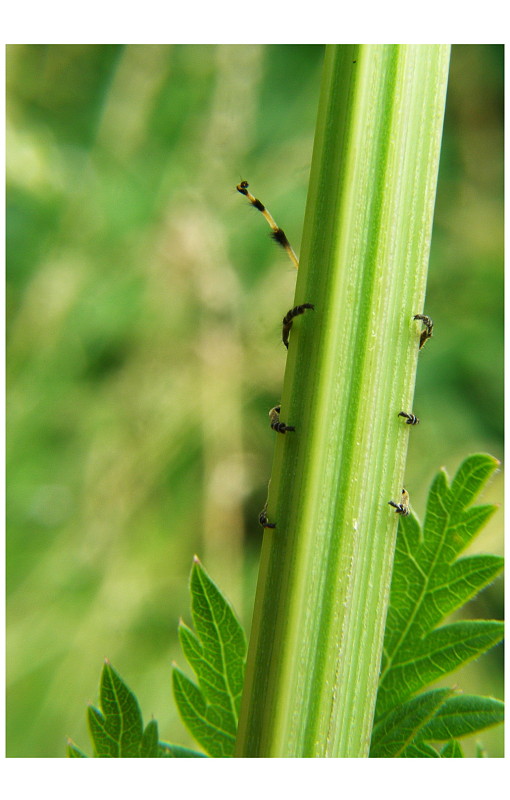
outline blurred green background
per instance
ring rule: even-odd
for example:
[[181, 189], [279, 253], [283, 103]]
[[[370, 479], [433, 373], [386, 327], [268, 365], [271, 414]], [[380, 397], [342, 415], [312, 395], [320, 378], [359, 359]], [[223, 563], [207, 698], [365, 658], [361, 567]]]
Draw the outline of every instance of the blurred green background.
[[[194, 552], [198, 554], [249, 629], [261, 538], [257, 517], [265, 499], [274, 443], [266, 411], [279, 400], [286, 355], [280, 341], [280, 320], [292, 303], [296, 271], [270, 240], [265, 222], [234, 189], [241, 178], [247, 179], [299, 252], [323, 56], [322, 46], [16, 45], [7, 47], [7, 230], [8, 706], [8, 757], [63, 757], [68, 734], [89, 752], [85, 705], [95, 701], [103, 659], [107, 656], [138, 695], [145, 719], [157, 718], [163, 740], [190, 744], [171, 697], [171, 661], [184, 665], [175, 639], [178, 618], [190, 621], [187, 582]], [[503, 457], [503, 47], [495, 45], [454, 46], [426, 310], [435, 321], [435, 336], [421, 354], [414, 410], [423, 421], [411, 436], [406, 483], [419, 516], [434, 472], [444, 464], [451, 475], [465, 455], [479, 450]], [[465, 690], [502, 696], [502, 659], [496, 650], [454, 678]], [[501, 580], [465, 609], [465, 613], [502, 617]], [[502, 551], [503, 513], [499, 510], [473, 550]], [[504, 482], [499, 474], [484, 495], [484, 501], [502, 503]], [[501, 755], [500, 729], [480, 737], [493, 757]]]

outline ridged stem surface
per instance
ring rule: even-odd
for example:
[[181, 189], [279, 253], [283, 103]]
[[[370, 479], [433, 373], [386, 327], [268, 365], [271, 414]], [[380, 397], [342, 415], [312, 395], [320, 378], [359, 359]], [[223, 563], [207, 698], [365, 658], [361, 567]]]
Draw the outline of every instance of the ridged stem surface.
[[387, 501], [399, 500], [404, 482], [408, 438], [413, 431], [397, 413], [412, 410], [421, 324], [412, 318], [423, 311], [448, 72], [449, 46], [437, 45], [336, 45], [327, 47], [295, 303], [311, 302], [316, 307], [293, 321], [281, 406], [281, 419], [297, 428], [295, 433], [277, 434], [267, 513], [277, 528], [265, 530], [236, 753], [237, 757], [366, 757], [368, 753], [389, 592], [398, 517]]

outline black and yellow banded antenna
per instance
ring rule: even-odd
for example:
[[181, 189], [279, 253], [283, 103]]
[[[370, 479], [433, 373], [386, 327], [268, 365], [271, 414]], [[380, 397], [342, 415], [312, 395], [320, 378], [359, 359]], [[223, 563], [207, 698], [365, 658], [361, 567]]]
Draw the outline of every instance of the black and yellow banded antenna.
[[274, 219], [262, 202], [253, 196], [249, 190], [249, 185], [247, 181], [243, 180], [236, 187], [237, 191], [244, 195], [254, 207], [260, 211], [268, 223], [272, 231], [271, 235], [274, 240], [284, 248], [296, 269], [299, 267], [299, 261], [284, 232], [276, 223]]

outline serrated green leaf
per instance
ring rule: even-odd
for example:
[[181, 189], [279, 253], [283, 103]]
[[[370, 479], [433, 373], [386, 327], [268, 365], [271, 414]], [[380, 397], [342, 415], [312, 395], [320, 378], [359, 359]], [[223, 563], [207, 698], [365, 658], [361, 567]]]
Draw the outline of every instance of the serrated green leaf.
[[440, 758], [463, 758], [464, 756], [462, 749], [459, 743], [455, 740], [451, 740], [441, 749], [440, 754]]
[[374, 726], [370, 757], [402, 757], [406, 758], [427, 757], [438, 757], [438, 753], [426, 741], [447, 741], [449, 745], [441, 751], [440, 757], [463, 757], [460, 747], [454, 740], [503, 721], [503, 702], [494, 699], [467, 695], [454, 695], [452, 689], [436, 689], [417, 696], [393, 709], [383, 720]]
[[141, 713], [135, 696], [108, 661], [103, 668], [100, 689], [100, 695], [101, 711], [91, 705], [88, 710], [88, 716], [89, 728], [97, 757], [111, 757], [116, 758], [139, 757], [139, 750], [143, 733], [143, 725]]
[[401, 757], [406, 758], [438, 758], [440, 757], [437, 751], [431, 746], [423, 742], [418, 742], [410, 745], [402, 752]]
[[466, 458], [459, 468], [451, 484], [451, 499], [452, 505], [451, 512], [462, 511], [479, 493], [481, 488], [499, 465], [498, 459], [486, 454], [475, 454]]
[[183, 623], [179, 624], [179, 637], [184, 654], [197, 677], [198, 685], [187, 679], [180, 670], [174, 668], [174, 691], [177, 704], [183, 720], [193, 735], [209, 754], [216, 757], [232, 756], [235, 740], [240, 700], [243, 684], [246, 653], [246, 640], [244, 632], [230, 605], [195, 557], [190, 580], [192, 617], [196, 633]]
[[151, 720], [147, 725], [144, 731], [140, 745], [139, 752], [140, 757], [145, 758], [158, 758], [158, 726], [156, 720]]
[[[115, 758], [128, 757], [153, 758], [170, 757], [174, 758], [185, 757], [206, 757], [203, 753], [158, 741], [158, 723], [152, 719], [143, 730], [142, 716], [135, 696], [112, 666], [107, 661], [102, 671], [100, 691], [101, 710], [91, 705], [88, 709], [88, 717], [89, 729], [93, 743], [96, 757], [111, 757]], [[68, 739], [67, 757], [88, 757], [72, 741]]]
[[434, 716], [443, 703], [452, 693], [452, 689], [436, 689], [418, 696], [405, 703], [401, 704], [387, 715], [382, 721], [374, 726], [371, 743], [370, 758], [421, 757], [415, 754], [416, 749], [421, 747], [421, 741], [424, 737], [418, 735], [423, 728]]
[[436, 578], [433, 593], [434, 608], [428, 608], [428, 625], [435, 625], [451, 612], [460, 607], [482, 588], [490, 583], [501, 572], [504, 562], [502, 557], [489, 554], [482, 554], [460, 558], [446, 567], [443, 582], [441, 578], [441, 568], [438, 564], [436, 571]]
[[195, 738], [209, 755], [213, 757], [231, 757], [235, 742], [235, 735], [229, 731], [221, 728], [221, 718], [214, 707], [208, 704], [201, 691], [189, 678], [176, 667], [173, 667], [173, 685], [175, 699], [184, 723]]
[[159, 742], [159, 757], [172, 758], [208, 758], [205, 754], [181, 746], [166, 744], [168, 743]]
[[504, 718], [504, 704], [499, 700], [492, 698], [461, 694], [451, 697], [446, 700], [433, 718], [421, 730], [419, 738], [441, 741], [462, 737], [491, 726], [501, 723]]
[[483, 453], [466, 458], [449, 486], [446, 474], [442, 469], [433, 481], [429, 495], [423, 531], [414, 515], [400, 518], [393, 573], [375, 720], [381, 720], [388, 711], [428, 684], [482, 653], [501, 639], [501, 627], [499, 622], [473, 621], [458, 623], [434, 630], [442, 620], [492, 581], [502, 569], [503, 561], [498, 557], [485, 555], [457, 558], [494, 511], [494, 507], [486, 505], [466, 508], [498, 466], [497, 460]]
[[237, 719], [237, 710], [232, 705], [232, 696], [225, 689], [224, 675], [216, 670], [211, 662], [207, 660], [204, 649], [191, 629], [181, 622], [178, 629], [180, 643], [184, 654], [199, 680], [199, 687], [206, 701], [215, 709], [223, 729], [227, 730], [235, 736]]
[[69, 739], [67, 747], [67, 757], [72, 758], [88, 758], [84, 751], [83, 751], [73, 742]]
[[91, 736], [96, 757], [120, 757], [118, 754], [118, 747], [114, 739], [108, 735], [106, 727], [106, 720], [99, 710], [93, 706], [89, 706], [87, 712], [87, 718], [90, 736]]
[[[231, 710], [237, 722], [239, 708], [244, 679], [244, 672], [247, 646], [245, 634], [231, 606], [211, 579], [199, 561], [195, 559], [191, 575], [192, 617], [197, 634], [203, 645], [203, 669], [197, 673], [199, 684], [209, 700], [209, 687], [214, 687], [212, 691], [215, 698], [217, 691], [217, 686], [224, 682], [224, 707]], [[223, 681], [211, 681], [212, 670], [223, 676]]]
[[403, 685], [409, 695], [413, 693], [480, 655], [502, 640], [504, 633], [503, 623], [497, 621], [475, 620], [473, 621], [461, 621], [440, 627], [421, 640], [411, 642], [409, 646], [401, 648], [389, 674], [385, 686], [385, 701], [392, 707], [401, 699]]

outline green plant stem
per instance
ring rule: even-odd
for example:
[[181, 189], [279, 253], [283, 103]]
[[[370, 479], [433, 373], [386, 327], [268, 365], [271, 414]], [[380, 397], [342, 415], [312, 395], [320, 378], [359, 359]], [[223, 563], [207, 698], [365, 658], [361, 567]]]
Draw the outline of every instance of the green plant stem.
[[410, 428], [397, 413], [412, 410], [421, 323], [412, 318], [423, 309], [449, 60], [449, 47], [440, 45], [353, 45], [327, 47], [295, 304], [311, 301], [316, 308], [293, 321], [280, 416], [297, 431], [277, 436], [267, 513], [278, 526], [265, 532], [236, 750], [237, 757], [366, 757], [368, 753], [386, 617], [398, 516], [387, 502], [399, 499], [404, 482], [404, 469]]

